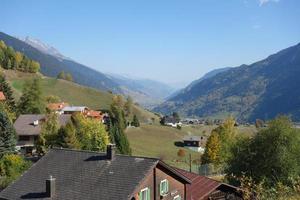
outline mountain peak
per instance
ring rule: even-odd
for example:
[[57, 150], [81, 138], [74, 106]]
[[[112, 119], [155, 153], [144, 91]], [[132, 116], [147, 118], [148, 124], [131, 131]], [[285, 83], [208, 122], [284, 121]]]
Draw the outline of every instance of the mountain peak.
[[51, 55], [61, 60], [62, 59], [66, 60], [70, 60], [70, 59], [61, 54], [58, 50], [50, 45], [45, 43], [38, 39], [27, 36], [24, 38], [18, 38], [23, 41], [29, 45], [37, 49], [46, 54]]

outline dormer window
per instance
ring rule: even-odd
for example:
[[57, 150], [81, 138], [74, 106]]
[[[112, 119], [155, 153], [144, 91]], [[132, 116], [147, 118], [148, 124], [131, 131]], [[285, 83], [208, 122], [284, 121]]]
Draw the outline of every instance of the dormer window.
[[150, 196], [150, 188], [147, 187], [143, 189], [139, 192], [139, 200], [150, 200], [151, 199]]
[[160, 195], [166, 195], [168, 193], [169, 189], [169, 184], [167, 179], [165, 179], [161, 181], [160, 184]]

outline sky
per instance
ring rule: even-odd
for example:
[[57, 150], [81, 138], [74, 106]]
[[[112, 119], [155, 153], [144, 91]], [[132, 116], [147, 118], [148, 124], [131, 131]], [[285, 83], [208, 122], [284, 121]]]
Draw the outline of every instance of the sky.
[[175, 85], [186, 84], [198, 78], [213, 69], [252, 63], [280, 50], [296, 44], [300, 42], [300, 0], [147, 0], [111, 0], [107, 1], [99, 0], [79, 1], [63, 0], [1, 0], [0, 25], [0, 31], [19, 37], [29, 36], [40, 40], [56, 48], [64, 55], [102, 72], [112, 73], [152, 79]]

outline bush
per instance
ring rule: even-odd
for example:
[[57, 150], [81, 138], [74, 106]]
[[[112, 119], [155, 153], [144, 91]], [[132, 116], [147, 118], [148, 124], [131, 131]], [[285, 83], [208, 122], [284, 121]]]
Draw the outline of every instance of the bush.
[[24, 160], [21, 156], [13, 154], [5, 154], [0, 160], [0, 173], [1, 177], [0, 182], [0, 186], [1, 188], [5, 188], [8, 185], [13, 181], [15, 180], [25, 171], [31, 166], [31, 162]]

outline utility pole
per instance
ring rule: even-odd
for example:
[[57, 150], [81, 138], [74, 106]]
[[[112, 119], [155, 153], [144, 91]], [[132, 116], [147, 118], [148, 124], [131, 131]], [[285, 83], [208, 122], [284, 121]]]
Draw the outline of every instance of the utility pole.
[[191, 152], [189, 155], [189, 162], [190, 172], [192, 172], [192, 165]]

